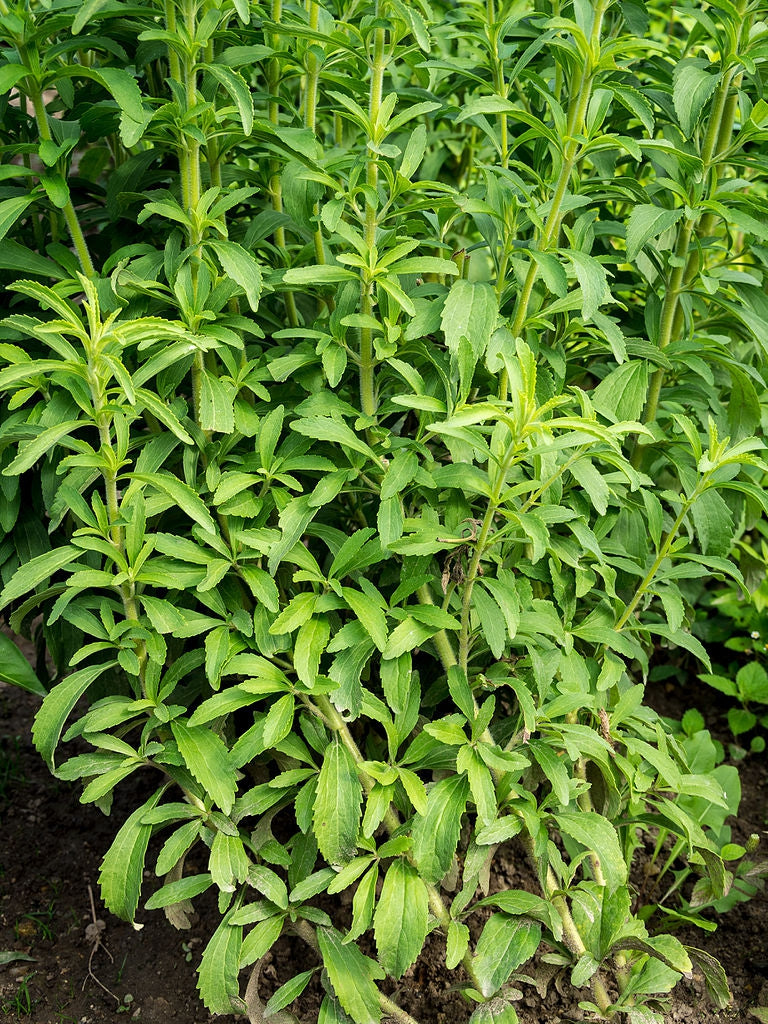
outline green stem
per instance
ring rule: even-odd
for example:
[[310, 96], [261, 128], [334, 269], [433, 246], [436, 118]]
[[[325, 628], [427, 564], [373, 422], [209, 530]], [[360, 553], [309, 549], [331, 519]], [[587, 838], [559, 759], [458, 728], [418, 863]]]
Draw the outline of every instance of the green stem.
[[[373, 333], [370, 327], [365, 326], [360, 329], [360, 392], [361, 410], [366, 417], [374, 418], [377, 411], [377, 403], [374, 374], [374, 360]], [[369, 95], [369, 116], [372, 132], [376, 133], [376, 126], [381, 106], [385, 65], [385, 28], [375, 28], [374, 46]], [[376, 243], [377, 220], [378, 155], [369, 149], [365, 179], [367, 183], [364, 237], [369, 254], [373, 251]], [[360, 308], [363, 316], [373, 316], [373, 300], [374, 282], [367, 273], [363, 271]]]
[[[304, 95], [304, 120], [305, 126], [316, 134], [316, 122], [317, 100], [321, 64], [316, 54], [310, 48], [307, 53], [306, 64], [306, 83]], [[320, 221], [320, 203], [316, 201], [313, 205], [313, 214], [315, 225], [313, 236], [316, 262], [321, 266], [327, 263], [323, 240], [323, 236]], [[309, 26], [311, 30], [317, 31], [319, 24], [319, 4], [314, 0], [308, 0]], [[333, 309], [333, 300], [328, 298], [325, 302]]]
[[[662, 351], [679, 336], [682, 326], [683, 312], [679, 299], [691, 285], [702, 268], [700, 250], [697, 246], [689, 252], [696, 221], [686, 220], [680, 224], [675, 252], [675, 264], [666, 291], [661, 315], [658, 346]], [[701, 154], [704, 180], [709, 179], [709, 196], [716, 192], [720, 171], [716, 161], [732, 136], [737, 106], [738, 69], [734, 67], [724, 74], [717, 88], [709, 118]], [[656, 419], [661, 392], [664, 381], [664, 368], [658, 367], [652, 378], [643, 420], [648, 423]], [[695, 231], [698, 237], [705, 238], [712, 234], [717, 220], [717, 214], [708, 211], [699, 221]], [[743, 17], [747, 5], [746, 0], [742, 0], [737, 8]], [[633, 463], [638, 463], [641, 450], [638, 445]]]
[[[85, 275], [90, 278], [96, 277], [96, 273], [82, 229], [74, 206], [70, 198], [62, 210], [78, 260]], [[40, 140], [51, 141], [52, 137], [49, 126], [41, 87], [39, 82], [33, 75], [29, 75], [26, 80], [26, 91], [32, 101]], [[25, 46], [19, 46], [19, 55], [26, 65], [28, 61], [28, 53]]]
[[685, 501], [650, 568], [639, 585], [632, 599], [614, 627], [617, 632], [621, 630], [628, 621], [649, 587], [664, 560], [668, 555], [680, 528], [695, 501], [706, 489], [708, 482], [708, 475], [699, 481], [690, 498]]
[[[594, 15], [591, 43], [591, 54], [581, 71], [568, 114], [566, 130], [567, 141], [563, 151], [562, 161], [552, 198], [549, 212], [539, 243], [539, 251], [546, 251], [557, 244], [563, 215], [562, 206], [571, 176], [579, 158], [581, 144], [576, 136], [582, 133], [594, 81], [593, 68], [599, 46], [603, 19], [611, 0], [598, 0]], [[521, 337], [527, 317], [533, 291], [538, 275], [538, 264], [531, 258], [525, 279], [517, 301], [514, 318], [510, 329], [514, 338]], [[501, 399], [506, 400], [508, 385], [507, 373], [504, 369], [500, 375], [499, 394]]]
[[[267, 84], [269, 96], [268, 115], [270, 123], [275, 127], [279, 126], [279, 92], [281, 65], [279, 58], [275, 55], [267, 64]], [[271, 159], [270, 166], [269, 193], [273, 210], [279, 214], [283, 214], [282, 183], [280, 173], [280, 165], [278, 159]], [[285, 291], [283, 297], [287, 319], [291, 327], [298, 327], [299, 319], [294, 294], [290, 291]], [[283, 255], [284, 262], [287, 267], [290, 263], [287, 247], [285, 228], [281, 225], [274, 230], [274, 244]], [[278, 25], [282, 18], [282, 0], [272, 0], [271, 11], [271, 20]], [[280, 36], [273, 32], [270, 41], [272, 47], [276, 52], [280, 46]]]
[[[334, 731], [351, 755], [358, 768], [359, 777], [366, 792], [370, 792], [375, 784], [375, 780], [361, 767], [365, 759], [356, 744], [347, 724], [328, 698], [323, 695], [316, 695], [312, 700], [330, 729]], [[429, 899], [430, 910], [439, 923], [442, 930], [447, 931], [451, 918], [437, 887], [425, 881]], [[394, 808], [391, 804], [382, 822], [388, 833], [393, 834], [402, 824]], [[471, 954], [469, 949], [461, 961], [473, 985], [480, 991], [481, 983], [475, 972]], [[312, 706], [311, 702], [305, 700], [308, 706]]]

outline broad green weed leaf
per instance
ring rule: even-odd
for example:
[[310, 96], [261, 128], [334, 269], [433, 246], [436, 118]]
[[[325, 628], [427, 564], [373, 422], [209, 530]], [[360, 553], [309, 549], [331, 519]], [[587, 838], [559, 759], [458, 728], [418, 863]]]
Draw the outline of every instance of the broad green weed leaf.
[[258, 309], [262, 288], [262, 274], [260, 266], [251, 254], [246, 251], [242, 246], [234, 242], [214, 240], [208, 243], [216, 254], [225, 273], [244, 289], [249, 306], [255, 313]]
[[470, 343], [475, 361], [479, 360], [485, 351], [496, 324], [498, 313], [497, 301], [492, 289], [487, 284], [458, 280], [452, 285], [443, 309], [441, 324], [449, 350], [457, 354], [461, 338], [465, 336]]
[[481, 983], [483, 996], [489, 997], [495, 994], [507, 980], [512, 971], [531, 958], [538, 948], [541, 938], [541, 924], [522, 917], [515, 917], [499, 912], [493, 914], [486, 923], [479, 941], [473, 963], [474, 969]]
[[223, 919], [205, 948], [198, 971], [198, 987], [202, 1001], [211, 1013], [220, 1014], [231, 1014], [233, 1010], [233, 1000], [239, 997], [238, 972], [242, 943], [242, 926], [230, 924], [231, 911]]
[[162, 908], [185, 900], [192, 899], [208, 889], [214, 883], [210, 873], [188, 876], [163, 886], [152, 895], [145, 903], [145, 909], [149, 910]]
[[8, 198], [0, 201], [0, 239], [4, 239], [15, 223], [36, 199], [34, 194], [23, 195], [23, 196]]
[[29, 560], [16, 571], [0, 594], [0, 610], [48, 579], [56, 572], [67, 567], [82, 557], [83, 551], [71, 545], [67, 545], [39, 555]]
[[215, 533], [215, 524], [202, 499], [185, 483], [167, 473], [134, 473], [131, 478], [135, 481], [149, 484], [163, 492], [191, 518], [209, 533]]
[[441, 881], [450, 868], [458, 843], [461, 819], [469, 794], [469, 784], [465, 776], [456, 775], [434, 784], [428, 792], [426, 814], [416, 816], [413, 827], [413, 859], [422, 877], [428, 882], [435, 884]]
[[686, 138], [691, 136], [698, 122], [704, 107], [718, 85], [720, 75], [708, 71], [709, 61], [697, 58], [687, 58], [676, 65], [673, 74], [673, 101], [680, 125]]
[[222, 64], [203, 64], [200, 69], [211, 75], [229, 93], [237, 108], [244, 134], [249, 137], [253, 129], [254, 117], [253, 101], [250, 90], [242, 76], [235, 70]]

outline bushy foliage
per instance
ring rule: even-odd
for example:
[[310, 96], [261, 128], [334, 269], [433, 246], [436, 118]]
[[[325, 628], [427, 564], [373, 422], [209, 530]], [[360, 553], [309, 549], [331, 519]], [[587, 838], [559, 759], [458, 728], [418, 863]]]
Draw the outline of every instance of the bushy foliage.
[[[0, 259], [10, 310], [2, 325], [0, 601], [16, 633], [31, 630], [56, 667], [37, 676], [4, 638], [2, 676], [42, 695], [34, 742], [58, 778], [84, 782], [82, 799], [110, 812], [113, 789], [141, 771], [157, 788], [119, 827], [99, 879], [107, 908], [134, 921], [151, 837], [164, 832], [152, 865], [165, 882], [147, 901], [183, 928], [193, 898], [215, 888], [222, 917], [200, 964], [200, 994], [211, 1011], [260, 1017], [259, 962], [284, 931], [297, 933], [319, 956], [270, 1000], [266, 1016], [282, 1011], [322, 968], [322, 1023], [413, 1021], [377, 983], [405, 975], [436, 928], [478, 1023], [513, 1024], [515, 987], [530, 979], [534, 953], [568, 969], [588, 1011], [644, 1024], [662, 1020], [660, 999], [697, 961], [719, 1006], [729, 998], [719, 965], [670, 933], [726, 899], [735, 874], [750, 876], [723, 823], [739, 806], [738, 776], [696, 721], [676, 733], [642, 702], [650, 658], [712, 669], [689, 623], [713, 578], [748, 595], [738, 563], [766, 506], [759, 441], [768, 337], [765, 274], [766, 4], [740, 0], [678, 6], [632, 0], [330, 1], [167, 0], [154, 6], [119, 0], [0, 3], [2, 111]], [[649, 836], [682, 873], [664, 906], [646, 905], [629, 882], [634, 856]], [[537, 893], [490, 886], [496, 852], [512, 839], [540, 882]], [[54, 761], [62, 738], [88, 751]], [[332, 897], [351, 890], [351, 922]]]

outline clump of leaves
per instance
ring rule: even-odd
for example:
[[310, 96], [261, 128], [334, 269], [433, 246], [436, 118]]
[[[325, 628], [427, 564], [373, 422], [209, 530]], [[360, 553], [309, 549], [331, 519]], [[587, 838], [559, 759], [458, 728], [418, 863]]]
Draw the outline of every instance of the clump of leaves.
[[[109, 813], [114, 788], [139, 771], [157, 778], [157, 790], [120, 825], [99, 878], [107, 907], [134, 921], [151, 837], [166, 832], [153, 864], [164, 884], [146, 903], [184, 928], [193, 898], [216, 888], [222, 919], [199, 965], [200, 995], [213, 1013], [278, 1014], [322, 971], [322, 1022], [414, 1021], [377, 983], [405, 975], [437, 928], [474, 1022], [515, 1022], [514, 999], [542, 942], [584, 995], [584, 1010], [644, 1024], [662, 1020], [662, 998], [697, 961], [719, 1006], [729, 999], [723, 973], [711, 956], [649, 930], [630, 891], [630, 867], [643, 834], [671, 836], [677, 862], [701, 868], [715, 902], [728, 893], [722, 823], [735, 804], [718, 776], [642, 702], [650, 652], [679, 647], [711, 669], [703, 644], [689, 632], [702, 582], [714, 577], [749, 594], [732, 552], [741, 530], [766, 510], [759, 431], [767, 344], [764, 275], [765, 5], [758, 0], [687, 7], [610, 2], [319, 3], [172, 0], [154, 10], [111, 3], [0, 3], [2, 110], [0, 261], [12, 307], [2, 326], [0, 603], [16, 633], [34, 628], [56, 667], [52, 678], [11, 656], [3, 677], [43, 696], [33, 735], [51, 770]], [[283, 932], [296, 933], [318, 959], [260, 1006], [260, 962]], [[491, 875], [513, 838], [532, 866], [539, 890], [499, 890]], [[61, 738], [83, 737], [91, 751], [56, 762]], [[352, 921], [339, 917], [335, 895], [350, 890]]]

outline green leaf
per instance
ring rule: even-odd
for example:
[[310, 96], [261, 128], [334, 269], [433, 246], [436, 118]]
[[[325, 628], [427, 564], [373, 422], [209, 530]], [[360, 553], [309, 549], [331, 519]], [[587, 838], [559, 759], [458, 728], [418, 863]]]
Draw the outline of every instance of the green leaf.
[[546, 779], [550, 782], [554, 794], [559, 804], [567, 806], [570, 801], [570, 778], [568, 769], [561, 759], [549, 745], [546, 741], [538, 740], [531, 740], [528, 747], [542, 770]]
[[32, 193], [27, 195], [10, 198], [0, 201], [0, 239], [3, 239], [8, 232], [18, 219], [35, 200], [37, 198]]
[[143, 823], [144, 814], [157, 805], [163, 793], [162, 786], [143, 804], [130, 815], [121, 827], [102, 862], [99, 879], [103, 901], [108, 910], [124, 920], [132, 923], [138, 905], [143, 877], [145, 857], [153, 825]]
[[234, 389], [225, 381], [204, 368], [200, 374], [200, 401], [199, 422], [202, 429], [207, 431], [231, 434], [235, 429], [234, 410]]
[[402, 859], [392, 861], [386, 874], [374, 918], [374, 932], [379, 961], [387, 972], [395, 978], [400, 978], [420, 954], [427, 934], [429, 896], [425, 885], [415, 868]]
[[380, 651], [385, 649], [388, 638], [386, 615], [381, 606], [369, 595], [345, 586], [342, 590], [342, 595], [352, 610]]
[[211, 240], [206, 243], [216, 254], [225, 273], [234, 281], [243, 288], [250, 307], [255, 313], [258, 309], [262, 288], [262, 275], [260, 266], [253, 256], [239, 244], [229, 241]]
[[88, 666], [73, 673], [56, 685], [44, 699], [36, 715], [32, 732], [34, 744], [37, 750], [53, 771], [54, 765], [53, 757], [65, 722], [78, 700], [95, 680], [103, 673], [116, 665], [115, 660], [101, 664]]
[[312, 968], [295, 976], [281, 986], [268, 1001], [264, 1009], [264, 1016], [268, 1017], [277, 1013], [298, 998], [304, 990], [315, 972], [318, 968]]
[[335, 739], [326, 749], [318, 780], [313, 815], [313, 827], [320, 851], [330, 865], [342, 864], [350, 860], [357, 852], [357, 835], [360, 822], [362, 799], [362, 787], [351, 755], [339, 740]]
[[608, 889], [612, 891], [625, 884], [627, 879], [627, 869], [616, 830], [608, 819], [597, 813], [588, 811], [557, 813], [554, 818], [561, 831], [575, 840], [598, 857]]
[[89, 76], [101, 82], [112, 95], [120, 108], [120, 133], [123, 144], [130, 149], [140, 140], [152, 116], [151, 112], [144, 111], [141, 92], [135, 79], [125, 70], [114, 67], [104, 67], [97, 69], [89, 69]]
[[325, 615], [311, 618], [300, 627], [295, 641], [294, 652], [294, 666], [300, 681], [309, 687], [313, 687], [318, 675], [321, 657], [327, 646], [330, 633], [330, 625]]
[[612, 422], [622, 421], [636, 421], [642, 416], [648, 389], [648, 364], [641, 360], [633, 360], [624, 363], [607, 375], [591, 393], [590, 398], [595, 409]]
[[285, 883], [274, 871], [263, 865], [251, 865], [248, 875], [249, 883], [253, 886], [269, 900], [282, 909], [288, 909], [288, 893]]
[[145, 909], [149, 910], [158, 909], [191, 899], [206, 891], [214, 883], [209, 872], [190, 876], [168, 883], [155, 892], [145, 903]]
[[678, 61], [673, 72], [673, 102], [680, 126], [685, 136], [691, 137], [705, 105], [718, 85], [720, 74], [713, 74], [706, 70], [710, 65], [709, 61], [701, 58], [690, 58]]
[[215, 733], [204, 727], [190, 727], [179, 721], [172, 721], [171, 726], [173, 734], [185, 763], [194, 777], [207, 791], [225, 814], [229, 814], [233, 806], [236, 787], [235, 770], [230, 761], [229, 753], [223, 742]]
[[703, 555], [727, 556], [732, 547], [735, 527], [731, 510], [718, 492], [710, 488], [698, 497], [691, 508], [691, 514]]
[[239, 967], [243, 968], [261, 959], [269, 950], [279, 938], [283, 928], [283, 915], [278, 915], [266, 919], [257, 923], [253, 929], [249, 932], [244, 941], [239, 956]]
[[412, 834], [413, 840], [412, 852], [414, 861], [425, 881], [435, 884], [441, 881], [450, 869], [458, 843], [461, 821], [469, 794], [469, 784], [465, 775], [456, 775], [433, 784], [428, 793], [426, 813], [415, 817]]
[[567, 250], [565, 254], [571, 262], [574, 273], [580, 285], [582, 296], [582, 316], [585, 321], [590, 320], [597, 313], [599, 306], [610, 299], [605, 268], [595, 258], [577, 250]]
[[316, 440], [328, 441], [339, 445], [343, 448], [365, 455], [378, 465], [379, 461], [372, 449], [345, 423], [322, 416], [315, 416], [305, 419], [300, 419], [291, 423], [291, 429]]
[[317, 934], [321, 955], [335, 994], [343, 1008], [356, 1024], [379, 1024], [382, 1015], [379, 1003], [379, 994], [373, 979], [383, 977], [383, 973], [374, 962], [364, 955], [353, 943], [345, 944], [340, 933], [332, 928], [319, 928]]
[[304, 285], [336, 283], [356, 279], [357, 275], [351, 271], [339, 266], [327, 265], [317, 265], [312, 266], [292, 268], [285, 272], [283, 280], [287, 284]]
[[465, 336], [470, 343], [476, 363], [481, 358], [486, 349], [498, 317], [498, 304], [494, 290], [488, 284], [461, 279], [453, 283], [446, 299], [442, 314], [441, 327], [444, 333], [446, 344], [450, 351], [457, 355], [461, 338]]
[[401, 494], [404, 489], [412, 480], [418, 470], [418, 459], [415, 452], [408, 450], [398, 451], [390, 463], [382, 481], [380, 494], [381, 500], [385, 501]]
[[15, 685], [31, 693], [44, 697], [48, 692], [38, 678], [35, 672], [25, 657], [13, 641], [3, 633], [0, 633], [0, 681]]
[[[201, 69], [212, 76], [229, 94], [237, 107], [244, 134], [249, 137], [253, 129], [254, 117], [254, 110], [251, 92], [244, 78], [236, 71], [221, 63], [215, 64], [202, 64]], [[251, 306], [255, 310], [256, 306]]]
[[196, 492], [190, 487], [169, 473], [132, 473], [132, 480], [149, 484], [163, 492], [193, 520], [201, 526], [207, 533], [216, 533], [216, 528], [214, 522], [205, 504]]
[[498, 998], [482, 1004], [475, 1009], [467, 1024], [518, 1024], [518, 1018], [514, 1006], [504, 998]]
[[[707, 952], [687, 945], [685, 948], [692, 962], [702, 973], [709, 998], [717, 1009], [724, 1009], [732, 1003], [733, 997], [728, 986], [728, 979], [722, 966], [716, 958]], [[768, 1021], [768, 1012], [764, 1018]]]
[[627, 223], [626, 234], [627, 257], [629, 261], [634, 261], [641, 250], [651, 239], [655, 239], [679, 221], [683, 214], [683, 209], [676, 209], [672, 210], [651, 204], [640, 204], [633, 208]]
[[83, 421], [77, 420], [56, 424], [43, 430], [31, 440], [22, 443], [19, 447], [19, 453], [7, 467], [3, 470], [3, 474], [9, 476], [18, 475], [31, 468], [34, 464], [63, 438], [84, 425]]
[[84, 551], [71, 545], [67, 545], [39, 555], [22, 564], [16, 571], [0, 594], [0, 610], [51, 577], [56, 572], [70, 565], [83, 555]]
[[207, 1009], [214, 1014], [230, 1015], [233, 1011], [233, 1000], [239, 999], [239, 988], [238, 979], [242, 941], [242, 926], [231, 925], [230, 921], [233, 911], [226, 915], [206, 946], [198, 971], [198, 988], [202, 1000]]
[[512, 971], [531, 958], [538, 948], [541, 938], [541, 924], [528, 919], [499, 912], [493, 914], [486, 923], [476, 949], [473, 966], [481, 986], [482, 994], [487, 998], [493, 996], [508, 979]]

